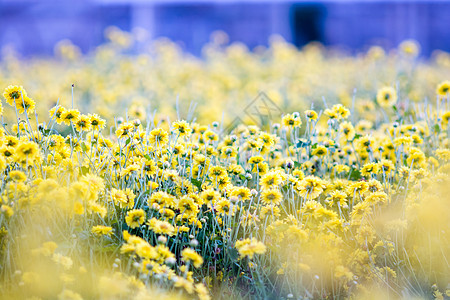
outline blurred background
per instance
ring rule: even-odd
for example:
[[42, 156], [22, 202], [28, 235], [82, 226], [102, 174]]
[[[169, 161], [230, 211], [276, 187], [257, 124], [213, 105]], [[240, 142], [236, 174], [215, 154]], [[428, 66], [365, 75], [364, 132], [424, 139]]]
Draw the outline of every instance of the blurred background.
[[370, 45], [380, 45], [387, 49], [395, 47], [404, 39], [416, 39], [421, 45], [421, 54], [426, 56], [436, 49], [450, 51], [450, 38], [447, 19], [450, 14], [450, 1], [351, 1], [252, 1], [213, 0], [209, 1], [165, 0], [157, 1], [127, 0], [0, 0], [0, 47], [12, 49], [23, 56], [48, 56], [53, 54], [54, 44], [63, 39], [69, 39], [81, 48], [83, 53], [89, 52], [105, 41], [104, 29], [112, 25], [126, 31], [132, 31], [139, 27], [143, 39], [167, 37], [176, 42], [186, 51], [197, 55], [201, 54], [202, 46], [210, 40], [211, 33], [217, 30], [222, 30], [228, 34], [230, 42], [239, 41], [244, 43], [251, 49], [259, 45], [267, 45], [270, 37], [275, 34], [281, 35], [285, 40], [300, 47], [308, 42], [317, 41], [329, 46], [338, 46], [350, 52], [365, 50]]

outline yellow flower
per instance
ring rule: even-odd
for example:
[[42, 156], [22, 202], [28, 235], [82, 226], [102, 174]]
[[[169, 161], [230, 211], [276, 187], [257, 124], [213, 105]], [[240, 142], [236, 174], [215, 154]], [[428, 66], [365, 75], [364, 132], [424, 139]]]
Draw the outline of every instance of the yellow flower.
[[28, 97], [29, 96], [24, 96], [23, 99], [20, 99], [16, 100], [16, 107], [18, 112], [20, 113], [24, 113], [26, 109], [27, 114], [30, 114], [34, 112], [35, 108], [35, 101]]
[[441, 117], [442, 121], [441, 120], [442, 124], [442, 127], [446, 129], [449, 123], [450, 119], [450, 111], [446, 111], [448, 112], [443, 113]]
[[337, 205], [338, 204], [341, 208], [345, 206], [347, 201], [347, 194], [344, 192], [338, 190], [334, 190], [328, 195], [330, 196], [326, 198], [325, 202], [328, 203], [329, 206]]
[[24, 141], [19, 143], [14, 152], [14, 157], [16, 161], [20, 162], [24, 162], [28, 160], [29, 164], [30, 163], [38, 156], [39, 156], [39, 148], [37, 144], [33, 142]]
[[231, 189], [230, 196], [231, 197], [238, 197], [241, 201], [245, 201], [250, 199], [251, 195], [251, 192], [249, 188], [245, 187], [234, 187]]
[[282, 122], [285, 127], [293, 128], [294, 127], [299, 127], [302, 123], [300, 117], [297, 117], [293, 114], [286, 114], [286, 115], [282, 117]]
[[164, 130], [160, 128], [156, 128], [151, 131], [149, 137], [149, 143], [156, 146], [160, 147], [163, 146], [168, 143], [169, 137], [168, 138], [168, 133]]
[[120, 190], [113, 188], [110, 190], [111, 197], [115, 205], [119, 205], [119, 207], [124, 208], [130, 208], [134, 207], [134, 202], [135, 196], [132, 190], [128, 189], [124, 190]]
[[63, 113], [67, 110], [64, 107], [60, 106], [56, 106], [51, 109], [50, 108], [49, 115], [50, 119], [56, 118], [55, 119], [57, 123], [57, 124], [61, 124], [63, 121], [62, 117]]
[[275, 171], [271, 171], [262, 176], [259, 183], [262, 189], [267, 190], [265, 189], [278, 188], [279, 186], [283, 181], [283, 179], [279, 172]]
[[352, 141], [355, 136], [355, 130], [353, 126], [350, 122], [342, 122], [340, 125], [340, 132], [343, 134], [347, 141]]
[[441, 97], [447, 97], [450, 91], [450, 81], [444, 81], [438, 85], [436, 89], [436, 93]]
[[148, 224], [150, 229], [152, 230], [157, 234], [165, 234], [171, 236], [175, 235], [176, 232], [174, 226], [173, 226], [169, 223], [168, 222], [159, 220], [155, 218], [151, 218], [147, 223]]
[[415, 57], [419, 54], [419, 49], [420, 51], [419, 44], [414, 40], [404, 40], [399, 46], [399, 48], [406, 56]]
[[220, 193], [219, 193], [213, 189], [208, 189], [200, 193], [201, 198], [205, 201], [206, 204], [210, 204], [211, 202], [214, 206], [214, 203], [220, 199]]
[[276, 205], [281, 203], [283, 199], [283, 196], [281, 192], [277, 189], [268, 189], [261, 192], [261, 199], [263, 203], [268, 204], [274, 204]]
[[74, 123], [75, 129], [81, 132], [82, 131], [90, 131], [92, 127], [91, 123], [91, 119], [89, 116], [85, 115], [80, 115], [80, 116]]
[[308, 120], [312, 120], [314, 121], [318, 119], [318, 115], [316, 111], [312, 110], [306, 110], [305, 113], [305, 115]]
[[189, 136], [192, 131], [192, 130], [187, 122], [183, 120], [179, 121], [177, 121], [172, 124], [172, 125], [174, 129], [180, 137]]
[[194, 291], [194, 287], [193, 283], [186, 279], [182, 277], [178, 277], [176, 281], [175, 282], [175, 287], [179, 287], [184, 289], [188, 294], [192, 294]]
[[203, 135], [207, 140], [211, 142], [219, 140], [218, 139], [218, 135], [214, 132], [210, 130], [206, 130]]
[[387, 194], [381, 191], [378, 192], [375, 192], [370, 194], [370, 195], [365, 198], [366, 199], [364, 200], [373, 205], [381, 203], [385, 203], [388, 201], [388, 197]]
[[153, 193], [149, 199], [148, 200], [148, 205], [151, 207], [155, 205], [159, 207], [174, 207], [175, 203], [174, 198], [172, 195], [167, 194], [167, 193], [162, 191], [158, 191], [158, 192]]
[[236, 242], [235, 246], [239, 253], [242, 257], [248, 257], [249, 259], [253, 259], [254, 255], [257, 254], [264, 254], [266, 251], [266, 247], [263, 243], [258, 241], [254, 238], [250, 239], [246, 239], [241, 241], [236, 241]]
[[125, 219], [126, 222], [129, 227], [133, 229], [138, 227], [144, 223], [145, 219], [145, 212], [141, 209], [135, 209], [128, 211], [127, 215]]
[[198, 268], [203, 264], [203, 258], [194, 250], [190, 248], [184, 248], [186, 249], [182, 250], [182, 260], [186, 262], [192, 262], [195, 267]]
[[369, 177], [373, 174], [378, 174], [380, 166], [376, 163], [366, 163], [361, 169], [361, 173], [363, 176], [367, 176]]
[[323, 191], [325, 189], [325, 185], [323, 181], [319, 178], [314, 176], [308, 176], [303, 179], [297, 182], [296, 184], [296, 188], [298, 192], [301, 197], [306, 197], [309, 199], [314, 199], [318, 197]]
[[323, 146], [317, 146], [312, 152], [311, 154], [320, 157], [324, 156], [328, 153], [327, 149]]
[[230, 201], [226, 199], [222, 199], [216, 203], [214, 207], [217, 212], [221, 214], [227, 214], [230, 212], [232, 205]]
[[198, 296], [200, 300], [210, 300], [211, 298], [207, 289], [202, 283], [199, 283], [195, 285], [195, 289]]
[[146, 112], [144, 107], [139, 105], [132, 105], [129, 110], [128, 112], [131, 117], [136, 118], [140, 120], [145, 120], [146, 118]]
[[75, 122], [79, 119], [80, 115], [80, 112], [76, 109], [70, 109], [63, 111], [61, 114], [61, 119], [65, 124], [69, 126], [72, 123], [70, 122]]
[[198, 205], [195, 202], [192, 198], [187, 195], [185, 196], [184, 196], [178, 201], [177, 206], [180, 211], [185, 217], [196, 216], [199, 211]]
[[66, 256], [64, 256], [58, 253], [55, 253], [54, 255], [53, 253], [52, 260], [55, 262], [63, 266], [65, 270], [68, 270], [72, 268], [73, 262], [71, 258]]
[[3, 204], [0, 208], [0, 212], [6, 213], [4, 214], [8, 217], [11, 217], [14, 213], [14, 212], [13, 208], [7, 205]]
[[343, 119], [347, 119], [350, 115], [350, 111], [345, 107], [341, 104], [337, 104], [332, 107], [333, 115], [336, 115], [338, 120]]
[[74, 207], [74, 213], [80, 215], [84, 214], [84, 208], [83, 204], [79, 202], [75, 202]]
[[338, 279], [344, 279], [347, 281], [349, 281], [353, 279], [353, 273], [347, 268], [341, 265], [340, 265], [335, 268], [334, 276]]
[[27, 176], [21, 171], [16, 170], [9, 172], [9, 176], [13, 181], [18, 182], [22, 182], [26, 180], [27, 178]]
[[103, 219], [105, 217], [107, 213], [107, 209], [103, 206], [102, 205], [91, 201], [89, 204], [89, 208], [92, 213], [96, 213], [100, 215]]
[[106, 123], [106, 121], [102, 119], [96, 114], [89, 114], [88, 117], [89, 117], [89, 121], [91, 125], [94, 130], [101, 130], [105, 127]]
[[104, 235], [110, 236], [111, 235], [113, 230], [112, 227], [108, 226], [98, 225], [97, 226], [93, 226], [91, 230], [92, 233], [99, 236]]
[[385, 108], [393, 106], [397, 101], [397, 94], [395, 89], [391, 87], [382, 87], [377, 93], [377, 101], [379, 105]]
[[437, 157], [442, 160], [445, 161], [449, 161], [450, 159], [450, 150], [448, 149], [444, 149], [440, 148], [435, 151]]
[[22, 97], [24, 97], [24, 99], [27, 95], [26, 91], [24, 90], [22, 86], [15, 86], [11, 85], [7, 87], [4, 92], [3, 95], [6, 101], [9, 105], [13, 106], [15, 105], [14, 102], [22, 101]]

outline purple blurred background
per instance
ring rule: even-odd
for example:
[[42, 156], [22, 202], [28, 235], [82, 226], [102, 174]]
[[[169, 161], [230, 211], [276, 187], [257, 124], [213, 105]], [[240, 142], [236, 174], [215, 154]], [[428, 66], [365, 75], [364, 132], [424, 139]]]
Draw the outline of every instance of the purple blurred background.
[[412, 38], [420, 42], [423, 54], [428, 55], [435, 49], [450, 51], [450, 36], [447, 18], [450, 14], [450, 2], [446, 1], [264, 1], [194, 1], [94, 0], [0, 0], [0, 47], [11, 46], [19, 53], [25, 56], [36, 55], [52, 55], [55, 43], [67, 38], [80, 47], [83, 52], [88, 52], [106, 40], [102, 31], [112, 24], [123, 30], [129, 31], [136, 27], [146, 28], [152, 38], [164, 36], [178, 42], [185, 50], [198, 55], [203, 45], [209, 41], [210, 35], [214, 30], [222, 30], [228, 33], [231, 42], [240, 40], [252, 48], [258, 45], [267, 45], [269, 37], [273, 34], [279, 34], [288, 41], [300, 46], [311, 41], [319, 41], [326, 45], [338, 45], [350, 51], [364, 50], [368, 45], [377, 44], [389, 49], [396, 46], [403, 40]]

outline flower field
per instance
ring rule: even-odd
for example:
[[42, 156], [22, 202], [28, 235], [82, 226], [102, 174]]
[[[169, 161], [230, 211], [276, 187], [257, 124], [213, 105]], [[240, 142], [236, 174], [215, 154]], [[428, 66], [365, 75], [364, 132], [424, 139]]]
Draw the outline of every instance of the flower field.
[[[86, 55], [67, 40], [55, 46], [55, 57], [19, 59], [12, 52], [0, 63], [0, 86], [3, 90], [0, 138], [0, 299], [411, 299], [444, 299], [450, 297], [450, 151], [449, 147], [450, 119], [450, 53], [438, 52], [429, 60], [419, 59], [420, 46], [408, 40], [390, 53], [376, 46], [364, 53], [352, 55], [318, 45], [310, 45], [300, 50], [275, 37], [269, 47], [250, 50], [239, 44], [225, 45], [226, 36], [218, 33], [204, 49], [203, 58], [192, 57], [167, 40], [157, 40], [147, 49], [137, 52], [138, 37], [114, 28], [107, 31], [108, 42]], [[283, 112], [263, 124], [252, 124], [249, 118], [229, 132], [224, 130], [238, 108], [255, 97], [262, 90]]]

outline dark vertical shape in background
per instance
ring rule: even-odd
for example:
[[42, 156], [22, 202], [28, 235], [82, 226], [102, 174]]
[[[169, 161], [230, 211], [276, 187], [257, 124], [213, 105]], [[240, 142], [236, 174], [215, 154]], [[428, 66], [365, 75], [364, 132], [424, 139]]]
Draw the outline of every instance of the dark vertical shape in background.
[[315, 3], [307, 3], [303, 4], [295, 4], [290, 7], [290, 20], [292, 31], [292, 42], [298, 47], [304, 46], [304, 45], [314, 41], [325, 43], [324, 36], [324, 25], [326, 14], [326, 9], [324, 5]]
[[116, 1], [100, 0], [0, 0], [0, 49], [10, 45], [25, 57], [35, 55], [52, 56], [54, 44], [63, 39], [71, 39], [85, 53], [94, 49], [105, 40], [103, 33], [105, 28], [112, 25], [128, 31], [136, 27], [147, 28], [150, 38], [167, 37], [179, 43], [185, 51], [200, 55], [202, 46], [209, 41], [210, 34], [216, 30], [222, 30], [228, 33], [230, 42], [242, 42], [251, 49], [258, 45], [268, 45], [268, 40], [271, 35], [276, 34], [300, 47], [312, 41], [318, 41], [328, 46], [337, 46], [352, 52], [364, 50], [369, 45], [377, 44], [390, 50], [406, 39], [416, 39], [421, 45], [423, 55], [429, 55], [435, 49], [450, 51], [450, 36], [447, 21], [450, 11], [450, 2], [439, 0], [415, 1], [410, 0], [396, 1], [356, 1], [316, 1], [302, 2], [273, 0], [261, 2], [254, 1], [244, 2], [219, 0], [203, 1], [172, 1], [158, 0], [146, 1], [124, 0]]

